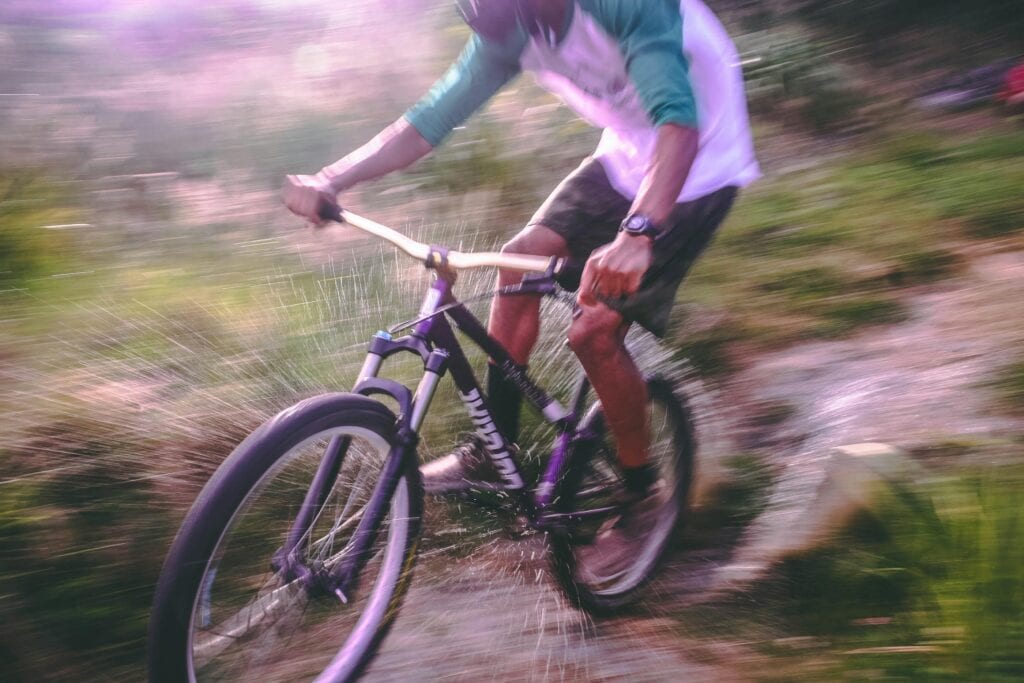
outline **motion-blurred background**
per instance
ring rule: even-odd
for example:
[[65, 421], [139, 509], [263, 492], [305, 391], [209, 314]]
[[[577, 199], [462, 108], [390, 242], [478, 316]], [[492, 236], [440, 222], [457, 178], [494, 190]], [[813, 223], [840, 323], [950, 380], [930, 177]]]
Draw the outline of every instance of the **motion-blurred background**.
[[[529, 623], [522, 642], [437, 635], [409, 679], [532, 679], [667, 678], [689, 666], [692, 680], [1020, 680], [1024, 675], [1024, 305], [1024, 123], [1012, 72], [1024, 62], [1024, 10], [1015, 0], [708, 0], [730, 29], [742, 53], [765, 179], [744, 194], [720, 236], [683, 289], [667, 349], [688, 357], [705, 385], [724, 475], [703, 504], [656, 604], [622, 620], [576, 628], [526, 615], [476, 626], [506, 635]], [[313, 392], [349, 386], [371, 332], [414, 313], [424, 274], [386, 249], [336, 228], [313, 234], [278, 206], [277, 189], [284, 173], [309, 173], [335, 160], [402, 114], [456, 56], [468, 34], [448, 0], [51, 0], [4, 0], [0, 12], [0, 680], [138, 680], [143, 674], [144, 633], [153, 583], [171, 536], [203, 482], [243, 436], [272, 413]], [[361, 212], [434, 241], [490, 249], [516, 231], [562, 176], [593, 148], [598, 135], [523, 77], [423, 163], [345, 199]], [[768, 541], [823, 479], [827, 449], [857, 440], [882, 440], [904, 448], [896, 492], [875, 495], [829, 539], [794, 554], [772, 550]], [[471, 563], [494, 538], [442, 522], [446, 535], [427, 542], [434, 552]], [[763, 567], [749, 580], [699, 599], [719, 584], [709, 565]], [[610, 669], [602, 642], [632, 642], [638, 644]], [[451, 408], [452, 423], [435, 427], [430, 439], [440, 450], [461, 426]], [[494, 552], [485, 563], [516, 576], [518, 557]], [[402, 616], [440, 608], [413, 593]], [[468, 290], [486, 291], [487, 275], [466, 282]], [[437, 564], [425, 563], [416, 581], [428, 581]]]

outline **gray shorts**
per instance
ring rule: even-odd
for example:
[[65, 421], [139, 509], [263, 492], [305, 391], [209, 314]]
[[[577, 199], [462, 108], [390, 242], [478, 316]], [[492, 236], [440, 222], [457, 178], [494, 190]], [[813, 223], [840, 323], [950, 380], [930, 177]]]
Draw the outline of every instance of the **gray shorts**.
[[[728, 186], [693, 201], [677, 204], [664, 225], [659, 227], [663, 232], [655, 247], [653, 264], [643, 278], [640, 289], [636, 294], [622, 299], [604, 301], [628, 320], [637, 322], [658, 336], [665, 336], [676, 292], [688, 271], [707, 246], [731, 207], [737, 193], [737, 187]], [[584, 260], [597, 248], [614, 240], [620, 225], [633, 203], [613, 189], [600, 162], [589, 157], [559, 184], [530, 220], [529, 225], [542, 225], [556, 232], [566, 240], [572, 258]], [[561, 279], [561, 285], [572, 292], [579, 287], [578, 276], [571, 280]]]

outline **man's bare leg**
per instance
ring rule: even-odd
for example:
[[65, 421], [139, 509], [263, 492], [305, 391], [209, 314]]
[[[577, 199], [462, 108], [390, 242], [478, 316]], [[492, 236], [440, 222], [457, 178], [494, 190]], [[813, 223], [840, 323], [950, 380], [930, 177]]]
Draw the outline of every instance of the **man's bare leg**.
[[648, 393], [645, 381], [625, 347], [625, 337], [630, 324], [617, 312], [602, 303], [583, 307], [569, 330], [569, 343], [580, 360], [593, 387], [602, 403], [604, 413], [616, 442], [619, 461], [626, 470], [644, 467], [648, 463], [649, 431]]
[[[617, 446], [620, 461], [627, 473], [643, 468], [647, 461], [648, 433], [647, 389], [642, 377], [625, 348], [624, 339], [629, 326], [618, 313], [602, 304], [583, 308], [569, 329], [569, 341], [580, 360], [600, 400]], [[525, 366], [538, 337], [540, 296], [495, 297], [490, 313], [488, 332], [507, 349], [515, 362]], [[551, 256], [566, 256], [568, 252], [564, 239], [544, 226], [532, 226], [525, 229], [502, 248], [504, 252]], [[463, 470], [456, 466], [454, 454], [422, 468], [428, 493], [434, 480], [438, 489], [444, 489], [448, 479], [461, 479]], [[488, 391], [495, 419], [506, 435], [514, 438], [514, 428], [507, 430], [506, 425], [516, 423], [515, 417], [501, 414], [502, 410], [518, 411], [519, 400], [502, 400], [494, 390], [504, 384], [499, 380]], [[498, 286], [514, 285], [522, 278], [520, 273], [499, 271]], [[492, 384], [494, 368], [489, 368], [488, 385]], [[500, 393], [518, 393], [506, 386]]]
[[[488, 330], [509, 352], [517, 364], [525, 365], [538, 338], [540, 296], [496, 296], [493, 300], [488, 323]], [[539, 225], [533, 225], [525, 228], [502, 248], [502, 253], [509, 253], [564, 257], [569, 255], [565, 239], [549, 228]], [[522, 279], [522, 273], [500, 270], [498, 276], [498, 287], [516, 284]]]
[[[641, 467], [647, 463], [649, 423], [647, 387], [640, 372], [626, 350], [624, 341], [629, 325], [619, 313], [602, 304], [581, 308], [569, 331], [570, 345], [579, 358], [602, 404], [617, 447], [620, 463], [626, 468]], [[490, 314], [488, 330], [510, 353], [517, 363], [525, 365], [538, 338], [540, 297], [531, 296], [495, 297]], [[525, 229], [503, 247], [503, 252], [551, 256], [565, 256], [568, 252], [564, 238], [544, 226], [535, 225]], [[498, 286], [514, 285], [522, 278], [520, 273], [499, 271]]]

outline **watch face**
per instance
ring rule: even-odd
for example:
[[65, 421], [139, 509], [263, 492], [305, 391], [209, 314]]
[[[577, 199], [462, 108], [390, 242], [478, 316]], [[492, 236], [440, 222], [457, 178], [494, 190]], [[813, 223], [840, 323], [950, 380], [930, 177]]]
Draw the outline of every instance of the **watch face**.
[[632, 235], [643, 235], [657, 238], [658, 232], [650, 218], [642, 214], [636, 214], [628, 217], [621, 226], [621, 229]]
[[648, 222], [644, 216], [638, 215], [634, 215], [628, 219], [625, 228], [630, 231], [639, 231], [644, 229]]

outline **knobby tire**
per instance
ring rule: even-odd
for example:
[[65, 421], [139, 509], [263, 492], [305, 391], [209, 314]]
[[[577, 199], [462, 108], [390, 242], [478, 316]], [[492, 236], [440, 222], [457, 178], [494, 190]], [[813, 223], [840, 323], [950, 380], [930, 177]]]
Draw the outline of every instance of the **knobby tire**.
[[[410, 458], [402, 473], [352, 604], [343, 606], [334, 595], [313, 596], [274, 564], [274, 551], [282, 546], [326, 443], [339, 436], [351, 439], [334, 487], [300, 545], [311, 565], [332, 566], [344, 555], [346, 538], [358, 521], [361, 509], [395, 440], [396, 418], [388, 408], [366, 397], [339, 393], [312, 398], [278, 414], [242, 442], [211, 478], [188, 513], [172, 545], [158, 581], [149, 631], [149, 679], [155, 683], [208, 680], [310, 680], [338, 682], [355, 680], [371, 660], [396, 615], [410, 580], [419, 538], [424, 496], [415, 458]], [[352, 619], [351, 632], [340, 633]]]

